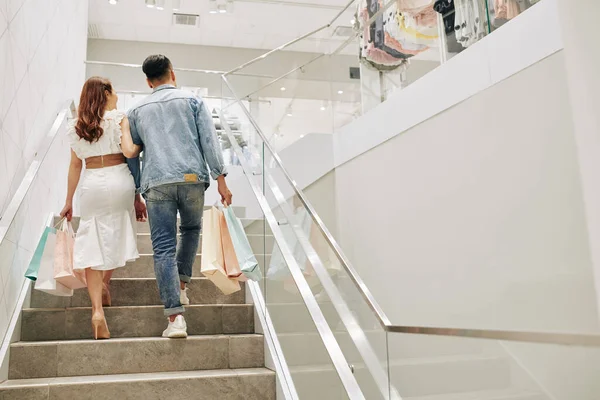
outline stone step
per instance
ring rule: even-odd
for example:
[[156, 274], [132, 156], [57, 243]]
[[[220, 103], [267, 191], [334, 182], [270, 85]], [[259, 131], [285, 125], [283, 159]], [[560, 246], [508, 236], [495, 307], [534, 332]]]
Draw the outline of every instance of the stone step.
[[[161, 305], [156, 280], [151, 278], [144, 279], [112, 279], [111, 285], [112, 306], [134, 306]], [[242, 290], [229, 296], [224, 295], [212, 282], [205, 278], [193, 278], [189, 286], [188, 295], [192, 304], [245, 304], [245, 285], [241, 282]], [[86, 288], [75, 291], [73, 297], [60, 297], [47, 294], [32, 288], [31, 303], [31, 308], [45, 308], [90, 307], [91, 303]]]
[[[113, 278], [155, 278], [153, 255], [149, 254], [142, 254], [139, 259], [130, 263], [125, 267], [116, 269], [113, 275]], [[201, 267], [201, 255], [197, 255], [193, 268], [193, 277], [204, 277], [200, 271]], [[255, 256], [260, 265], [266, 265], [270, 262], [271, 256], [269, 255], [259, 255], [261, 254]]]
[[[268, 254], [272, 253], [274, 244], [274, 236], [264, 236], [261, 234], [251, 234], [247, 235], [252, 249], [255, 254]], [[151, 239], [150, 234], [139, 233], [137, 241], [138, 245], [138, 250], [140, 254], [153, 254], [152, 242]], [[202, 239], [202, 234], [198, 249], [198, 253], [201, 253]]]
[[220, 336], [191, 336], [186, 339], [144, 338], [123, 339], [38, 342], [19, 342], [10, 346], [9, 379], [22, 379], [146, 373], [224, 369], [251, 368], [264, 367], [264, 342], [262, 335], [222, 335]]
[[[264, 224], [264, 220], [260, 219], [250, 219], [240, 218], [241, 223], [244, 227], [247, 234], [261, 234], [265, 233], [269, 235], [271, 234], [270, 226]], [[137, 233], [150, 233], [150, 228], [149, 224], [146, 220], [146, 222], [137, 222]]]
[[113, 375], [57, 378], [46, 378], [8, 381], [0, 385], [0, 400], [63, 400], [67, 399], [88, 400], [120, 399], [135, 400], [186, 400], [192, 398], [196, 400], [275, 400], [275, 373], [263, 368], [245, 369], [217, 370], [144, 374]]
[[[26, 309], [22, 311], [21, 341], [47, 341], [89, 339], [93, 337], [90, 320], [91, 316], [91, 308], [63, 308], [59, 309]], [[254, 333], [254, 310], [252, 305], [241, 304], [239, 305], [193, 305], [187, 306], [185, 316], [189, 335], [240, 334], [249, 334]], [[163, 306], [136, 306], [132, 307], [108, 307], [104, 309], [112, 338], [151, 337], [160, 337], [167, 324], [167, 320], [163, 313]]]

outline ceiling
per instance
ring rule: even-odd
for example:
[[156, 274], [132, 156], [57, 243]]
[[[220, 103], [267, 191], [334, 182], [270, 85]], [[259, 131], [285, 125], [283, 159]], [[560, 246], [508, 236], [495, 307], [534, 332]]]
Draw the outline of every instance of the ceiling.
[[[144, 0], [119, 0], [116, 5], [111, 5], [108, 0], [90, 0], [89, 19], [91, 37], [106, 39], [202, 45], [261, 49], [273, 49], [330, 22], [346, 4], [348, 0], [235, 0], [232, 14], [210, 14], [209, 0], [181, 0], [180, 13], [200, 15], [199, 27], [174, 26], [173, 21], [172, 0], [167, 0], [163, 11], [146, 7]], [[348, 37], [335, 37], [333, 32], [337, 26], [349, 26], [355, 11], [353, 5], [339, 18], [332, 28], [294, 46], [291, 50], [324, 52], [336, 49]], [[349, 46], [348, 51], [355, 53], [353, 46]]]

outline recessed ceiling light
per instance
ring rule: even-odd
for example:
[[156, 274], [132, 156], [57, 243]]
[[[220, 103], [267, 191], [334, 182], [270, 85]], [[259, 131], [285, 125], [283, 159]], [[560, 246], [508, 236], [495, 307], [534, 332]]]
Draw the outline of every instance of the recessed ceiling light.
[[350, 21], [351, 25], [353, 25], [357, 22], [356, 21], [354, 18]]
[[304, 138], [305, 136], [306, 135], [302, 134], [301, 133], [300, 138]]
[[293, 111], [291, 106], [287, 108], [286, 113], [287, 116], [292, 117], [293, 115]]
[[282, 91], [286, 91], [286, 88], [285, 87], [281, 87], [280, 90]]
[[118, 2], [118, 0], [109, 0], [109, 4], [114, 5], [116, 5]]
[[326, 107], [325, 106], [321, 106], [320, 110], [323, 111], [327, 110], [326, 109]]
[[338, 93], [339, 95], [340, 93], [340, 95], [344, 93], [344, 91], [343, 90], [339, 90]]
[[154, 8], [156, 5], [156, 0], [145, 0], [145, 3], [148, 8]]
[[156, 9], [159, 10], [164, 10], [165, 6], [165, 0], [156, 0]]

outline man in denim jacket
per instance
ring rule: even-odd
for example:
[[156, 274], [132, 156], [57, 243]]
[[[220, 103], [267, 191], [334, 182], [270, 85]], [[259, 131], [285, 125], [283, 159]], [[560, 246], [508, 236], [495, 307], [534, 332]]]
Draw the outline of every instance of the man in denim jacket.
[[[231, 204], [232, 195], [225, 181], [226, 172], [221, 150], [212, 119], [202, 100], [191, 93], [177, 89], [175, 75], [170, 60], [162, 55], [151, 55], [144, 61], [143, 69], [153, 93], [129, 111], [128, 116], [134, 144], [143, 145], [144, 159], [140, 183], [139, 174], [139, 159], [129, 161], [139, 191], [146, 198], [154, 255], [154, 267], [161, 299], [165, 307], [165, 314], [169, 319], [169, 324], [162, 336], [172, 338], [187, 338], [187, 328], [183, 316], [184, 306], [189, 304], [186, 285], [191, 281], [192, 269], [198, 248], [204, 204], [204, 195], [211, 178], [217, 180], [219, 193], [224, 203]], [[177, 212], [180, 216], [180, 241], [177, 249]]]

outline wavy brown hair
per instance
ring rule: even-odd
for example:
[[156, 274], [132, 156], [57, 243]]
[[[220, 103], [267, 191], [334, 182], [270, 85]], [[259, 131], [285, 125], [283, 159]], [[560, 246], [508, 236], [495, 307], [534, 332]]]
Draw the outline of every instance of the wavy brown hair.
[[107, 79], [100, 77], [91, 77], [85, 83], [82, 90], [80, 100], [78, 114], [78, 119], [75, 128], [77, 135], [88, 142], [92, 143], [98, 141], [104, 133], [101, 123], [104, 115], [108, 99], [107, 92], [111, 94], [113, 90], [111, 82]]

